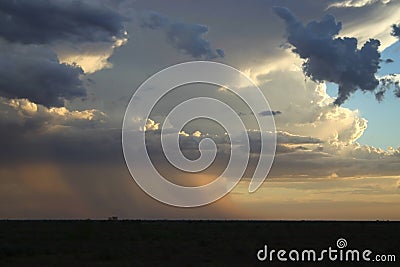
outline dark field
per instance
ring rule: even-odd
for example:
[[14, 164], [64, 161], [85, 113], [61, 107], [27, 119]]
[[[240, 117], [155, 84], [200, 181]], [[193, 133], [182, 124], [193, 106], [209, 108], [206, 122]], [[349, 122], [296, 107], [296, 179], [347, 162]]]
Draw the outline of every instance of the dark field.
[[[400, 266], [400, 222], [327, 222], [227, 221], [99, 221], [87, 220], [85, 221], [0, 221], [0, 266], [169, 266]], [[328, 260], [316, 263], [305, 262], [291, 262], [281, 263], [276, 259], [272, 262], [258, 262], [256, 252], [267, 244], [270, 249], [300, 250], [307, 249], [321, 250], [329, 247], [336, 248], [337, 238], [345, 238], [348, 243], [347, 249], [371, 250], [376, 254], [392, 254], [396, 256], [397, 263], [378, 263], [332, 262]]]

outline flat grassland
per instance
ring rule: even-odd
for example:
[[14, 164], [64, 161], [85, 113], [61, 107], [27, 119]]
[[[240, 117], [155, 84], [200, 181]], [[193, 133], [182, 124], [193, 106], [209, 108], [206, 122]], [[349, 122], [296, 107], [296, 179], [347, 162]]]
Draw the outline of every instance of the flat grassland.
[[[0, 266], [159, 266], [400, 266], [400, 222], [341, 222], [299, 221], [132, 221], [128, 220], [106, 221], [89, 220], [75, 221], [19, 221], [5, 220], [0, 222]], [[340, 238], [347, 239], [347, 249], [371, 250], [376, 254], [392, 254], [396, 256], [396, 262], [375, 263], [335, 262], [327, 260], [323, 262], [279, 262], [275, 257], [274, 261], [257, 261], [256, 253], [267, 244], [269, 249], [282, 249], [289, 250], [313, 249], [317, 251], [331, 247], [337, 250], [336, 241]]]

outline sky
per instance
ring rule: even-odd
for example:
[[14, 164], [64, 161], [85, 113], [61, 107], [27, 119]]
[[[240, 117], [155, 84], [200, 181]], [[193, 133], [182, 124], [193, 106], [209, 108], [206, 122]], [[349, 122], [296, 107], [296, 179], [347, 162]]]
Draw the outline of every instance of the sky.
[[[400, 111], [399, 77], [400, 73], [400, 3], [396, 0], [272, 0], [230, 1], [82, 0], [8, 0], [0, 2], [0, 219], [104, 219], [110, 216], [132, 219], [210, 219], [333, 220], [400, 220], [400, 127], [396, 119]], [[160, 128], [170, 110], [187, 99], [204, 96], [213, 97], [230, 105], [244, 121], [250, 137], [251, 157], [244, 176], [232, 192], [216, 202], [197, 208], [176, 208], [159, 202], [142, 191], [131, 177], [123, 157], [121, 131], [125, 111], [134, 92], [147, 78], [169, 66], [194, 60], [220, 62], [240, 70], [260, 88], [273, 112], [260, 113], [275, 119], [277, 143], [275, 158], [267, 179], [255, 193], [246, 191], [260, 151], [251, 112], [232, 92], [213, 85], [188, 85], [177, 88], [159, 102], [146, 120], [146, 144], [153, 163], [170, 180], [178, 184], [196, 186], [211, 182], [222, 173], [229, 159], [229, 138], [225, 137], [223, 128], [208, 120], [193, 120], [183, 128], [180, 137], [181, 152], [191, 160], [199, 156], [198, 145], [203, 138], [212, 138], [218, 147], [217, 156], [211, 167], [199, 173], [189, 174], [175, 169], [165, 160], [160, 145]]]
[[[398, 98], [386, 97], [383, 102], [378, 102], [371, 98], [369, 94], [358, 93], [358, 94], [350, 99], [344, 106], [354, 109], [359, 109], [362, 116], [366, 118], [369, 122], [368, 127], [362, 136], [357, 141], [362, 144], [367, 145], [372, 145], [376, 147], [380, 147], [386, 149], [390, 147], [398, 147], [399, 143], [398, 139], [396, 139], [396, 135], [399, 131], [399, 126], [394, 123], [389, 123], [389, 114], [395, 113], [399, 111]], [[396, 58], [400, 52], [400, 42], [395, 42], [395, 43], [382, 51], [382, 58]], [[400, 68], [399, 62], [394, 62], [389, 64], [383, 64], [378, 72], [379, 75], [384, 76], [393, 73], [397, 73]], [[332, 91], [327, 90], [334, 96], [336, 95], [335, 88], [336, 87], [332, 86]], [[385, 128], [385, 132], [381, 130]]]

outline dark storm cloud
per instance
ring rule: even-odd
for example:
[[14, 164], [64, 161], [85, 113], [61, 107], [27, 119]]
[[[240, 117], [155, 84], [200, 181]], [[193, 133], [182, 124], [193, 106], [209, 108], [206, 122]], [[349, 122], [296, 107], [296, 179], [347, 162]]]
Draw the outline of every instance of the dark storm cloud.
[[392, 33], [391, 31], [392, 36], [394, 36], [400, 38], [400, 23], [399, 25], [393, 24], [392, 27]]
[[72, 1], [22, 0], [14, 1], [10, 0], [0, 1], [0, 36], [5, 39], [11, 42], [18, 42], [26, 44], [46, 44], [55, 41], [88, 42], [93, 42], [104, 41], [113, 42], [113, 37], [122, 37], [124, 33], [124, 28], [123, 23], [125, 19], [119, 14], [104, 6], [94, 6], [81, 1]]
[[48, 49], [31, 45], [3, 45], [0, 54], [0, 96], [12, 99], [15, 98], [26, 98], [35, 103], [50, 107], [54, 106], [59, 107], [64, 105], [64, 100], [70, 100], [79, 97], [86, 97], [86, 91], [80, 78], [83, 73], [82, 69], [76, 66], [66, 65], [59, 62], [56, 54]]
[[147, 12], [140, 18], [140, 27], [155, 30], [162, 30], [165, 32], [168, 42], [172, 44], [176, 49], [195, 58], [212, 59], [220, 57], [224, 57], [224, 51], [221, 49], [212, 50], [209, 40], [204, 39], [204, 35], [208, 32], [208, 27], [203, 25], [187, 23], [177, 21], [173, 21], [169, 18], [156, 12]]
[[9, 128], [0, 134], [0, 143], [2, 147], [0, 154], [1, 163], [6, 164], [12, 162], [44, 161], [49, 160], [67, 163], [70, 162], [80, 163], [101, 162], [122, 162], [123, 159], [121, 147], [120, 130], [113, 130], [97, 128], [95, 129], [87, 129], [77, 128], [71, 129], [67, 128], [64, 130], [53, 133], [41, 134], [35, 133], [33, 136], [20, 131], [30, 131], [29, 124], [24, 127], [15, 123], [11, 123], [0, 126]]
[[275, 111], [265, 110], [267, 111], [260, 112], [259, 115], [264, 116], [274, 116], [282, 114], [282, 112], [280, 111]]
[[95, 5], [82, 1], [56, 1], [39, 0], [35, 1], [25, 0], [13, 1], [8, 0], [0, 2], [0, 38], [6, 40], [1, 44], [0, 61], [0, 96], [8, 98], [26, 98], [35, 103], [50, 107], [59, 107], [64, 105], [64, 101], [86, 96], [86, 91], [81, 80], [83, 73], [80, 67], [60, 63], [56, 54], [48, 48], [48, 44], [64, 42], [77, 44], [81, 43], [104, 42], [114, 43], [116, 39], [123, 37], [125, 31], [123, 24], [125, 18], [103, 5]]
[[323, 81], [332, 82], [338, 84], [338, 96], [334, 103], [340, 105], [347, 100], [349, 96], [357, 90], [373, 92], [379, 87], [379, 81], [375, 75], [379, 69], [380, 59], [380, 54], [378, 50], [380, 44], [379, 40], [371, 39], [368, 41], [359, 49], [356, 47], [358, 42], [356, 38], [343, 37], [336, 37], [342, 27], [341, 22], [336, 22], [334, 17], [330, 15], [326, 15], [321, 21], [313, 21], [305, 25], [294, 16], [289, 9], [282, 7], [274, 7], [274, 12], [286, 22], [287, 30], [287, 42], [294, 47], [292, 51], [304, 59], [303, 68], [305, 75], [316, 81]]

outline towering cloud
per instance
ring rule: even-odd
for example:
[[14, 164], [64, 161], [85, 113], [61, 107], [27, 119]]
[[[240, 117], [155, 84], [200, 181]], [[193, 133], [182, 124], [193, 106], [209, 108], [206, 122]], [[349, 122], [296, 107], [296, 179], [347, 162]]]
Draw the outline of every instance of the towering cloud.
[[384, 90], [379, 86], [380, 82], [376, 76], [381, 61], [378, 49], [380, 45], [379, 40], [371, 39], [365, 43], [360, 49], [357, 46], [358, 42], [356, 38], [343, 37], [336, 37], [343, 26], [340, 22], [336, 22], [334, 17], [330, 15], [326, 15], [321, 21], [313, 21], [304, 26], [287, 8], [281, 7], [274, 7], [274, 12], [286, 22], [287, 30], [287, 42], [294, 47], [292, 51], [304, 59], [303, 68], [305, 75], [318, 82], [332, 82], [338, 84], [338, 96], [334, 103], [340, 105], [349, 98], [349, 96], [357, 90], [367, 91], [376, 93], [377, 98], [381, 100]]
[[208, 27], [203, 25], [180, 22], [173, 21], [169, 18], [156, 12], [146, 12], [142, 17], [140, 22], [142, 28], [157, 30], [159, 29], [165, 32], [168, 42], [172, 44], [178, 50], [195, 58], [212, 59], [219, 57], [224, 57], [224, 51], [221, 49], [212, 50], [209, 40], [204, 39], [204, 35], [208, 32]]

